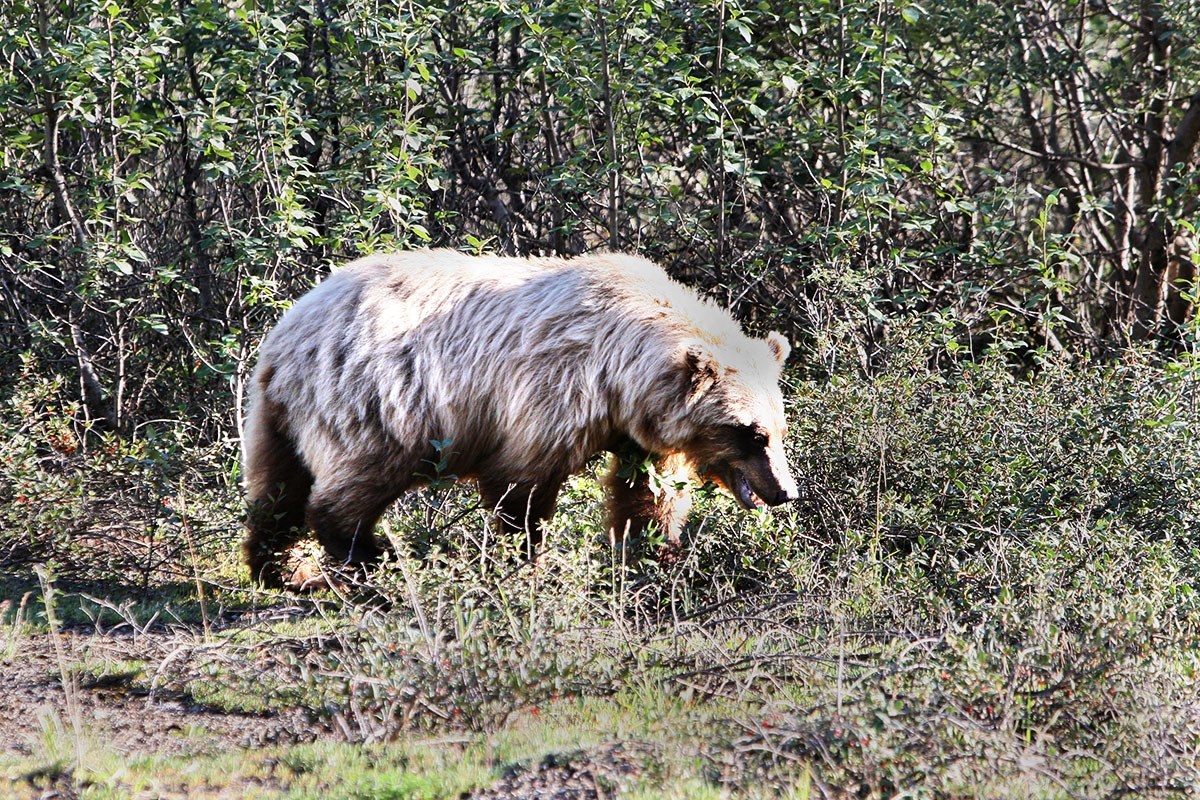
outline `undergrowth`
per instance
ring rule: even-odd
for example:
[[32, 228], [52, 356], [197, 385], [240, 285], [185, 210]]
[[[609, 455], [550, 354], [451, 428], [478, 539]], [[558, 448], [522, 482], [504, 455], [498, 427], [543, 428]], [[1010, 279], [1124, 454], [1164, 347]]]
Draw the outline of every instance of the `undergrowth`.
[[1186, 357], [1167, 363], [1134, 354], [1097, 364], [1047, 357], [1018, 369], [1000, 357], [934, 370], [916, 347], [895, 353], [873, 378], [843, 377], [791, 387], [792, 465], [806, 480], [805, 498], [787, 509], [746, 515], [721, 495], [702, 491], [682, 558], [661, 565], [606, 547], [595, 471], [570, 481], [538, 564], [522, 563], [516, 542], [496, 541], [471, 491], [451, 488], [411, 495], [390, 513], [382, 529], [398, 553], [349, 594], [301, 600], [252, 591], [237, 568], [236, 456], [229, 444], [197, 448], [177, 429], [122, 442], [98, 437], [84, 450], [63, 450], [53, 409], [26, 395], [7, 408], [0, 480], [0, 578], [9, 589], [0, 627], [14, 638], [44, 633], [30, 589], [31, 564], [53, 559], [63, 619], [101, 631], [167, 629], [173, 646], [133, 668], [92, 667], [85, 675], [238, 713], [265, 714], [300, 709], [312, 730], [328, 738], [386, 748], [430, 736], [487, 747], [496, 764], [609, 741], [638, 741], [655, 754], [625, 788], [640, 798], [681, 786], [721, 795], [1077, 797], [1175, 795], [1197, 790], [1200, 718], [1197, 584], [1200, 579], [1200, 448], [1197, 443], [1197, 366]]

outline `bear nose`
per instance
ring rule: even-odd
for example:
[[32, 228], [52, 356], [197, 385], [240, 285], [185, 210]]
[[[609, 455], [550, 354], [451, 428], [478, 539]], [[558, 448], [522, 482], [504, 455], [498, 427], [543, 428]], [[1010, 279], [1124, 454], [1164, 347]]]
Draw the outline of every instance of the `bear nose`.
[[782, 488], [776, 495], [771, 505], [780, 505], [787, 502], [792, 502], [798, 500], [800, 495], [797, 488], [794, 487], [790, 488]]

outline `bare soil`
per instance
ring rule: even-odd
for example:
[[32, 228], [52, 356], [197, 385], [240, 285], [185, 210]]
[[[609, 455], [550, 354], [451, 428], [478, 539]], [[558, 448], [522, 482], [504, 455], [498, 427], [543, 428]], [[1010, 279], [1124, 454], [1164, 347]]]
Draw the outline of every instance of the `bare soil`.
[[640, 771], [644, 759], [650, 754], [638, 746], [629, 744], [611, 744], [586, 751], [550, 755], [531, 768], [510, 769], [492, 788], [471, 795], [470, 800], [504, 800], [509, 797], [524, 800], [604, 800], [618, 796], [622, 786], [627, 785]]
[[[117, 634], [75, 629], [53, 636], [44, 633], [28, 634], [17, 643], [13, 656], [0, 670], [0, 753], [20, 758], [36, 755], [49, 727], [62, 726], [65, 736], [74, 735], [71, 729], [77, 722], [86, 740], [102, 744], [106, 750], [130, 757], [145, 755], [186, 756], [338, 738], [328, 727], [314, 725], [300, 709], [251, 714], [211, 708], [174, 689], [146, 686], [146, 675], [131, 683], [119, 674], [96, 677], [96, 664], [129, 661], [163, 665], [183, 650], [179, 634], [168, 631]], [[550, 755], [533, 764], [508, 766], [493, 786], [475, 793], [468, 800], [608, 800], [641, 771], [647, 753], [636, 746], [613, 743], [588, 750]], [[74, 790], [60, 781], [33, 774], [9, 776], [17, 781], [8, 791], [28, 789], [30, 798], [75, 798]], [[63, 689], [62, 667], [68, 668], [70, 692]], [[87, 668], [73, 676], [69, 669], [81, 665]], [[238, 796], [238, 786], [227, 786], [230, 796]]]
[[300, 712], [273, 713], [269, 715], [239, 714], [208, 708], [177, 692], [131, 688], [122, 681], [94, 680], [87, 676], [75, 679], [70, 701], [62, 683], [59, 652], [64, 665], [92, 664], [106, 658], [115, 661], [161, 661], [177, 646], [177, 637], [169, 633], [149, 633], [136, 636], [102, 636], [66, 632], [59, 635], [57, 647], [49, 634], [33, 635], [19, 643], [15, 656], [0, 672], [0, 691], [7, 713], [0, 715], [0, 744], [6, 752], [30, 756], [43, 728], [55, 717], [66, 727], [78, 719], [84, 732], [124, 755], [148, 754], [181, 755], [214, 748], [257, 747], [268, 744], [311, 741], [318, 736]]

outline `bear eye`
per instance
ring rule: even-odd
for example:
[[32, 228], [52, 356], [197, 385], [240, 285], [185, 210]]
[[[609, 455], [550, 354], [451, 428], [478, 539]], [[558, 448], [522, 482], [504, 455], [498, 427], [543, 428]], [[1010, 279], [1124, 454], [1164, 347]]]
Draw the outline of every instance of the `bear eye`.
[[736, 432], [744, 446], [765, 447], [770, 439], [765, 429], [757, 425], [750, 424], [736, 426]]
[[736, 447], [745, 449], [766, 447], [769, 441], [769, 433], [763, 428], [757, 424], [730, 425], [729, 432]]

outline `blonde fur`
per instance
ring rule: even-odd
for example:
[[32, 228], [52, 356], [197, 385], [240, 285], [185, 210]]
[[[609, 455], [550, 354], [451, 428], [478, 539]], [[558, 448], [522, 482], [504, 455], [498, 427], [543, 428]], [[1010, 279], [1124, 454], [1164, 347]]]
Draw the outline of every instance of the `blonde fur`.
[[[258, 576], [275, 583], [278, 551], [296, 539], [296, 503], [307, 503], [306, 520], [332, 555], [354, 561], [374, 555], [369, 529], [384, 506], [402, 492], [431, 478], [437, 458], [433, 442], [443, 443], [447, 474], [477, 480], [485, 500], [500, 506], [515, 487], [522, 506], [509, 516], [510, 526], [530, 528], [521, 519], [549, 516], [559, 484], [593, 455], [630, 439], [643, 452], [663, 456], [687, 452], [687, 443], [712, 426], [766, 422], [782, 440], [783, 408], [777, 381], [788, 344], [775, 333], [765, 341], [747, 338], [727, 311], [673, 281], [653, 262], [630, 255], [597, 255], [568, 260], [473, 257], [445, 249], [366, 257], [344, 266], [299, 300], [264, 341], [254, 379], [245, 442], [246, 489], [253, 510], [246, 554]], [[264, 518], [274, 515], [291, 524], [287, 532]]]

